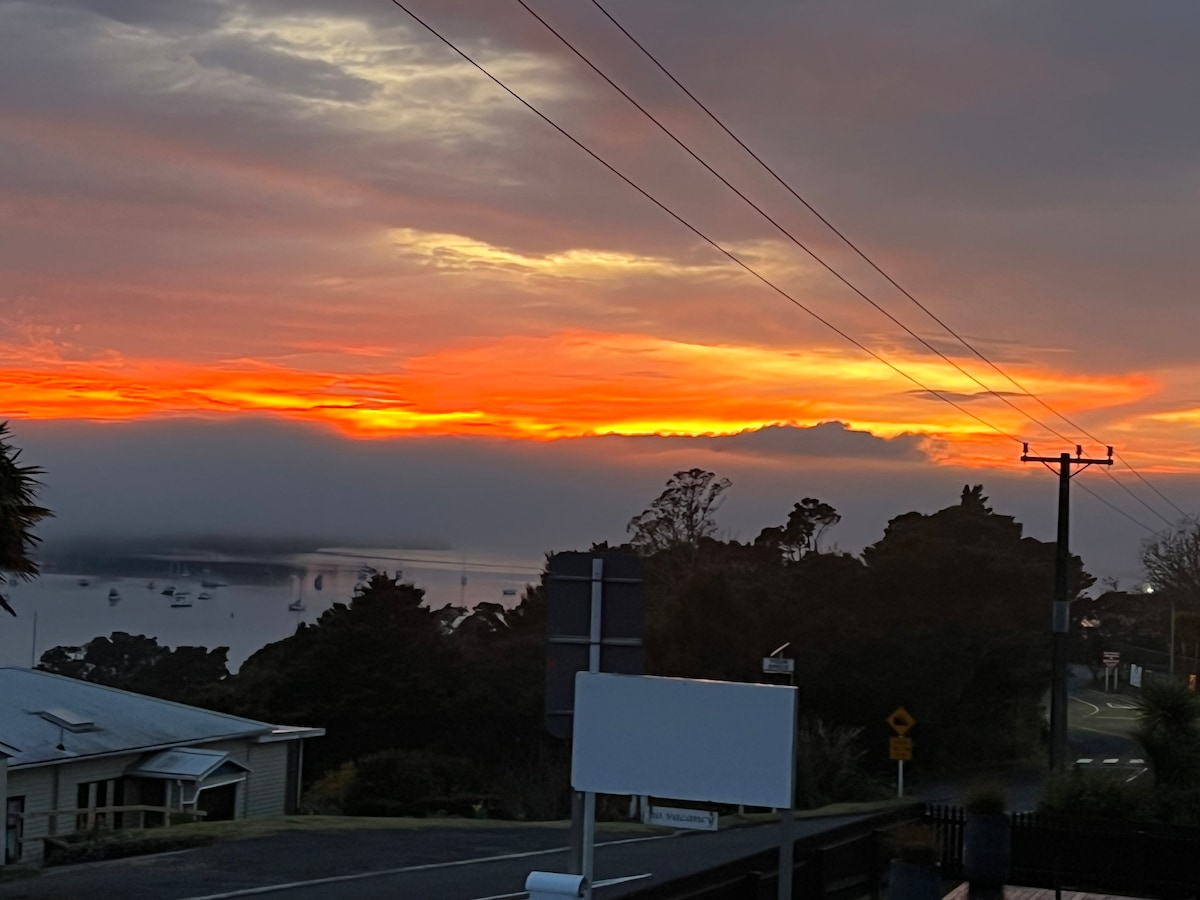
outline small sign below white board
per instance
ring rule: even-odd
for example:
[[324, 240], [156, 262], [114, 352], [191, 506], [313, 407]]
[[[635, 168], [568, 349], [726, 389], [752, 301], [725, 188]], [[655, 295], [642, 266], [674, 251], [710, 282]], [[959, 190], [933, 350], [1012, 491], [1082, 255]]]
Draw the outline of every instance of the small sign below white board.
[[790, 674], [794, 673], [794, 667], [795, 660], [791, 658], [771, 657], [764, 657], [762, 660], [762, 671], [765, 673], [775, 673]]
[[650, 810], [647, 824], [683, 829], [715, 831], [718, 829], [718, 814], [714, 811], [654, 806]]

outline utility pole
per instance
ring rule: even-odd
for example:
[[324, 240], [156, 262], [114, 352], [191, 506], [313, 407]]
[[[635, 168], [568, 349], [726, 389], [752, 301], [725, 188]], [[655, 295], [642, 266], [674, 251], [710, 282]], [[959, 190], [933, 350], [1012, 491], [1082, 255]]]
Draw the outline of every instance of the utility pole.
[[1065, 769], [1068, 705], [1066, 651], [1066, 640], [1069, 629], [1069, 567], [1070, 563], [1069, 540], [1069, 489], [1073, 466], [1080, 466], [1079, 472], [1091, 465], [1112, 465], [1113, 447], [1107, 447], [1107, 459], [1088, 459], [1082, 457], [1082, 448], [1077, 444], [1075, 458], [1065, 452], [1056, 457], [1044, 457], [1030, 456], [1026, 442], [1021, 462], [1041, 462], [1053, 471], [1051, 464], [1057, 462], [1059, 482], [1054, 600], [1052, 606], [1052, 670], [1049, 762], [1051, 773], [1062, 773]]

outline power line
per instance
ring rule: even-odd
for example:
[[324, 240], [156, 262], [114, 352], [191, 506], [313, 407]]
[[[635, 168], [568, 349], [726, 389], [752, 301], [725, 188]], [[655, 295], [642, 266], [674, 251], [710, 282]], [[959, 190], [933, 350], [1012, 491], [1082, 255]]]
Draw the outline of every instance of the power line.
[[1172, 522], [1156, 510], [1149, 504], [1136, 494], [1126, 485], [1114, 477], [1108, 469], [1105, 469], [1105, 473], [1110, 479], [1135, 500], [1156, 516], [1166, 524], [1168, 528], [1173, 528], [1175, 523]]
[[1147, 479], [1118, 453], [1114, 453], [1114, 456], [1140, 480], [1156, 494], [1178, 512], [1185, 519], [1191, 519], [1195, 517], [1187, 513], [1172, 501]]
[[1046, 431], [1068, 443], [1074, 441], [1033, 416], [1001, 394], [992, 389], [916, 332], [850, 281], [721, 174], [600, 68], [586, 55], [523, 0], [515, 1], [600, 77], [647, 118], [696, 162], [841, 283], [930, 351], [950, 365], [985, 391]]
[[[848, 247], [898, 291], [978, 358], [989, 366], [1016, 388], [1069, 426], [1099, 445], [1107, 444], [1044, 401], [957, 332], [905, 288], [858, 245], [799, 193], [760, 156], [729, 128], [722, 119], [705, 104], [690, 90], [644, 45], [607, 10], [599, 0], [591, 0], [592, 4], [671, 81], [730, 138], [795, 199], [836, 235]], [[1116, 458], [1158, 496], [1186, 518], [1190, 516], [1151, 483], [1118, 453]], [[1070, 443], [1074, 443], [1043, 424], [1053, 434]], [[983, 386], [990, 394], [1000, 397], [996, 392]], [[1021, 412], [1033, 421], [1038, 422], [1022, 410]]]
[[778, 294], [844, 339], [924, 391], [936, 397], [987, 428], [1017, 443], [1026, 442], [987, 421], [941, 393], [929, 387], [809, 308], [740, 258], [703, 232], [635, 182], [565, 129], [550, 118], [489, 70], [408, 8], [401, 0], [389, 0], [397, 7], [458, 55], [593, 159], [702, 240]]
[[1154, 534], [1156, 531], [1106, 499], [1081, 482], [1077, 486], [1085, 492], [1117, 513], [1140, 527], [1149, 533]]
[[[990, 430], [1013, 441], [1023, 442], [935, 390], [929, 387], [812, 310], [699, 229], [635, 182], [547, 116], [468, 54], [414, 13], [399, 0], [390, 1], [435, 37], [511, 96], [621, 180], [727, 258], [797, 307], [847, 341], [929, 394], [941, 400]], [[1153, 534], [1153, 530], [1083, 485], [1079, 485], [1088, 493], [1127, 519]]]

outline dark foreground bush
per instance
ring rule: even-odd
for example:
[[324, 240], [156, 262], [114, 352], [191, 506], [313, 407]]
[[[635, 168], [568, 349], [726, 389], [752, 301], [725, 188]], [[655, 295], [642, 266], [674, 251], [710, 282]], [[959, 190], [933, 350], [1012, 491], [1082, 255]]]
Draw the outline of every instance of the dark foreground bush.
[[1043, 784], [1037, 805], [1037, 813], [1066, 817], [1116, 821], [1136, 821], [1150, 818], [1151, 806], [1149, 792], [1140, 782], [1128, 783], [1110, 774], [1076, 771], [1052, 777]]
[[141, 835], [133, 836], [114, 834], [103, 837], [72, 841], [47, 841], [43, 865], [51, 866], [107, 860], [181, 850], [210, 845], [216, 842], [216, 835]]
[[358, 760], [353, 780], [344, 791], [344, 812], [353, 816], [373, 816], [486, 815], [485, 810], [494, 803], [474, 766], [469, 761], [425, 751], [409, 751], [393, 750], [370, 755]]

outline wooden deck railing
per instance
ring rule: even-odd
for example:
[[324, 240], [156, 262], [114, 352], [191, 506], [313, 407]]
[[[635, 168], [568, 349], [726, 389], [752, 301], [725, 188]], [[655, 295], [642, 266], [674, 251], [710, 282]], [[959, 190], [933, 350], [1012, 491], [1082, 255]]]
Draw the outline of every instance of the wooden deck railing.
[[[140, 804], [128, 805], [50, 810], [43, 812], [31, 812], [27, 811], [23, 814], [26, 821], [35, 816], [43, 815], [48, 817], [48, 833], [52, 836], [60, 833], [58, 826], [60, 818], [67, 817], [75, 826], [62, 833], [70, 833], [100, 829], [111, 829], [116, 815], [127, 814], [136, 815], [136, 824], [121, 823], [124, 828], [145, 828], [146, 813], [155, 813], [163, 815], [163, 827], [172, 825], [172, 817], [185, 817], [193, 821], [203, 819], [208, 813], [194, 809]], [[84, 821], [83, 827], [77, 826], [80, 819]]]

